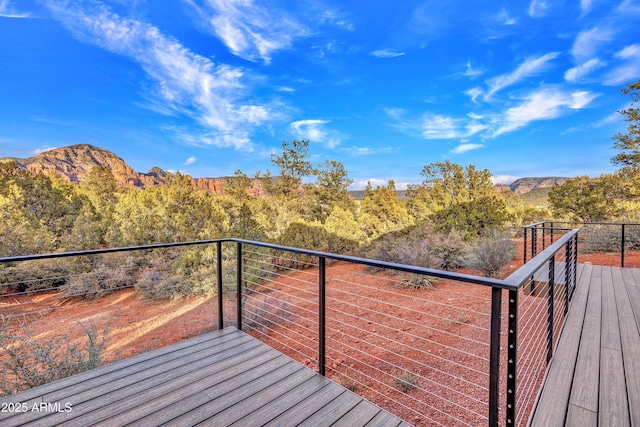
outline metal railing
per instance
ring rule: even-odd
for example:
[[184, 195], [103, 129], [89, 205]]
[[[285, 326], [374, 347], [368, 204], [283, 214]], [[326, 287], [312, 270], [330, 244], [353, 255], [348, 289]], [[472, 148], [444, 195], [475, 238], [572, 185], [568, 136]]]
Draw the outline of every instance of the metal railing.
[[[622, 267], [640, 267], [640, 256], [629, 257], [630, 252], [637, 256], [640, 252], [640, 224], [636, 223], [608, 222], [578, 222], [545, 221], [523, 226], [524, 236], [524, 262], [552, 243], [557, 234], [563, 234], [566, 229], [580, 229], [579, 248], [579, 256], [580, 262], [591, 262], [595, 264], [618, 265]], [[602, 255], [592, 261], [596, 254]]]
[[[576, 283], [578, 229], [554, 236], [522, 267], [503, 280], [239, 239], [225, 239], [4, 258], [0, 258], [0, 267], [52, 259], [93, 258], [115, 253], [139, 253], [207, 247], [213, 251], [204, 258], [215, 266], [209, 273], [216, 277], [215, 324], [219, 329], [231, 323], [349, 388], [414, 424], [465, 425], [526, 425], [562, 327]], [[5, 292], [17, 286], [10, 280], [8, 285], [0, 283], [0, 302], [27, 294], [27, 290]], [[137, 278], [142, 260], [131, 261], [130, 276]], [[503, 299], [507, 299], [507, 322], [503, 322]], [[55, 286], [46, 285], [37, 292], [51, 292]], [[501, 339], [506, 334], [507, 350], [502, 352]], [[423, 285], [435, 281], [435, 287], [423, 290]], [[227, 306], [230, 299], [235, 305], [235, 311]], [[151, 263], [155, 256], [143, 258]]]

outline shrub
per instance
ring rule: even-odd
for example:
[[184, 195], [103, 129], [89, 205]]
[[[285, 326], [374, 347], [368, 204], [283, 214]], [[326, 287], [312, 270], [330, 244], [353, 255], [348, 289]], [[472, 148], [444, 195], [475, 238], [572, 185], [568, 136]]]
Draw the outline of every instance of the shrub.
[[498, 276], [503, 267], [511, 262], [516, 254], [516, 243], [512, 241], [505, 235], [494, 231], [477, 240], [464, 258], [463, 263], [468, 267], [475, 269], [480, 270], [483, 275], [494, 278]]
[[0, 348], [6, 355], [0, 363], [0, 367], [3, 379], [0, 383], [0, 392], [4, 395], [9, 395], [59, 379], [98, 367], [102, 364], [102, 355], [105, 348], [109, 331], [105, 329], [100, 334], [91, 323], [87, 325], [78, 322], [85, 339], [76, 339], [77, 334], [58, 334], [45, 339], [36, 338], [32, 329], [28, 324], [21, 325], [16, 332], [5, 327], [0, 330]]
[[135, 284], [135, 278], [132, 271], [134, 267], [133, 260], [128, 257], [118, 269], [111, 265], [101, 264], [91, 271], [79, 274], [71, 277], [66, 284], [61, 287], [61, 290], [65, 296], [72, 297], [81, 297], [89, 299], [99, 298], [114, 290], [131, 287]]
[[399, 274], [398, 286], [404, 287], [416, 290], [419, 289], [432, 289], [437, 281], [437, 278], [421, 274], [409, 273], [403, 272]]
[[399, 371], [393, 383], [393, 387], [405, 393], [409, 392], [411, 390], [416, 388], [417, 384], [417, 377], [412, 373], [408, 371], [403, 369], [404, 370]]

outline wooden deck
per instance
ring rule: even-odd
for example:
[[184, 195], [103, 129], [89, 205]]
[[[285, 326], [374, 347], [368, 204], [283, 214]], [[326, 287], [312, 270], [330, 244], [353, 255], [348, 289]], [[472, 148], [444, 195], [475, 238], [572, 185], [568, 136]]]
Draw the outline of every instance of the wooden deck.
[[578, 282], [570, 310], [559, 342], [547, 374], [547, 378], [530, 426], [564, 426], [640, 426], [640, 269], [580, 265]]
[[[33, 426], [67, 425], [72, 426], [156, 426], [164, 423], [177, 426], [207, 425], [218, 426], [292, 426], [296, 425], [321, 426], [409, 426], [399, 419], [353, 393], [323, 377], [237, 329], [230, 327], [210, 333], [170, 346], [149, 352], [45, 385], [2, 399], [0, 403], [15, 402], [23, 403], [28, 412], [0, 412], [0, 425], [5, 427], [26, 425]], [[70, 404], [68, 412], [64, 404]]]

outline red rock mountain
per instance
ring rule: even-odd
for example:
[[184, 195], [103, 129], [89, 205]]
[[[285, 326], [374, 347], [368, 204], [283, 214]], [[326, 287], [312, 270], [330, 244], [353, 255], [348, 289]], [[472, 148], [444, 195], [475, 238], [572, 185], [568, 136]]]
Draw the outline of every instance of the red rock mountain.
[[[71, 146], [53, 149], [25, 159], [15, 158], [1, 158], [0, 161], [15, 161], [19, 167], [35, 174], [40, 173], [56, 173], [71, 182], [81, 182], [91, 169], [96, 166], [105, 166], [111, 169], [118, 185], [142, 188], [150, 186], [164, 185], [170, 173], [154, 166], [148, 173], [140, 173], [135, 171], [122, 159], [108, 150], [87, 144], [79, 144]], [[223, 178], [194, 178], [194, 186], [218, 194], [222, 194], [222, 184]]]

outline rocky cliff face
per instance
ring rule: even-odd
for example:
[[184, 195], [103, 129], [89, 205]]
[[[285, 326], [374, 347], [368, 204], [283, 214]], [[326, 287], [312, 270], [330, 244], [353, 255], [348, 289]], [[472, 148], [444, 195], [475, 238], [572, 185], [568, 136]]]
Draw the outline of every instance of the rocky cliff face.
[[[81, 182], [94, 166], [105, 166], [111, 169], [117, 184], [123, 186], [143, 188], [151, 186], [164, 185], [171, 174], [157, 167], [153, 167], [148, 173], [140, 173], [133, 170], [125, 161], [108, 150], [87, 144], [78, 144], [71, 146], [53, 149], [39, 154], [33, 157], [24, 159], [14, 158], [4, 158], [0, 161], [14, 160], [22, 168], [35, 174], [40, 173], [56, 173], [71, 182]], [[193, 185], [217, 194], [222, 194], [222, 178], [195, 178]]]
[[510, 184], [510, 189], [517, 194], [521, 195], [526, 193], [532, 190], [542, 188], [548, 188], [552, 187], [556, 185], [560, 185], [566, 182], [568, 178], [564, 177], [532, 177], [530, 178], [521, 178], [517, 180]]

